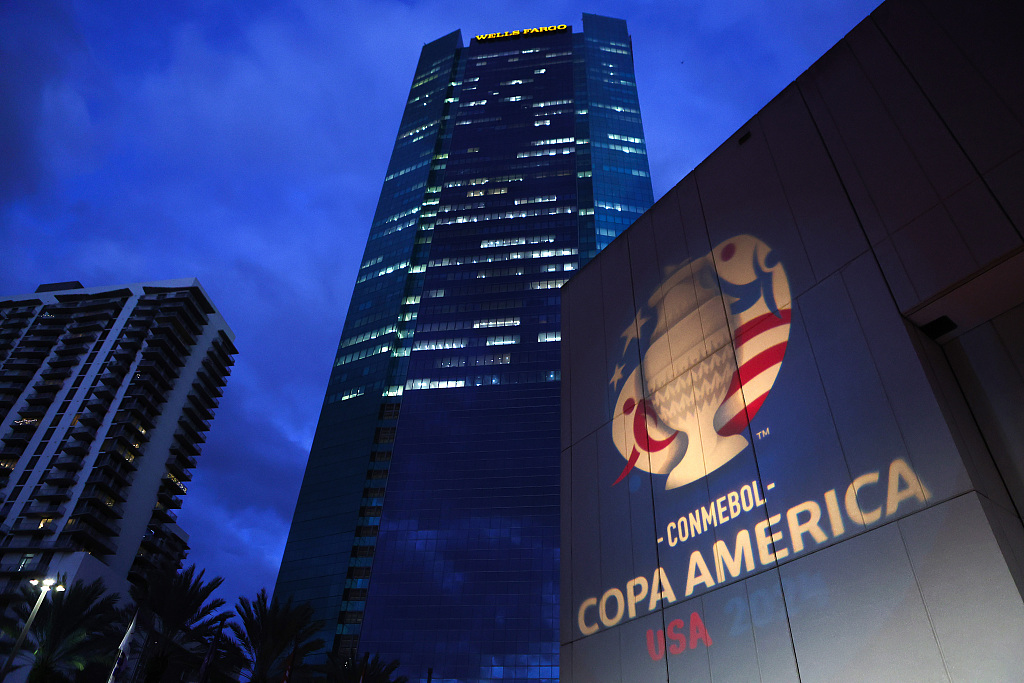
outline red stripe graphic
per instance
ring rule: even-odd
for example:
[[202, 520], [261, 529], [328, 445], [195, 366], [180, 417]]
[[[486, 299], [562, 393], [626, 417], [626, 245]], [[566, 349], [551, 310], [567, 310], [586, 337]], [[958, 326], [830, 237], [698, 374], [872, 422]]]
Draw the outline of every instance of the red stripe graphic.
[[791, 309], [784, 309], [779, 311], [779, 316], [769, 313], [761, 315], [743, 324], [737, 328], [734, 334], [734, 343], [737, 348], [762, 332], [791, 322]]
[[718, 430], [718, 433], [723, 436], [731, 436], [739, 433], [743, 431], [760, 408], [769, 393], [767, 391], [753, 401]]
[[771, 367], [782, 362], [784, 356], [787, 343], [782, 342], [760, 353], [741, 365], [735, 373], [723, 403], [739, 390], [741, 385], [755, 377], [762, 372]]

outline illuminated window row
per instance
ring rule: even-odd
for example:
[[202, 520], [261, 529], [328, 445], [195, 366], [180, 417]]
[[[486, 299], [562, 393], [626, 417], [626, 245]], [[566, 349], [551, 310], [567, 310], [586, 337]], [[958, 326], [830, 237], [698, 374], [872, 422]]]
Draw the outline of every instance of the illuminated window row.
[[560, 371], [555, 370], [528, 371], [509, 373], [478, 375], [461, 378], [451, 378], [441, 379], [421, 378], [410, 380], [405, 385], [405, 390], [422, 390], [471, 386], [483, 386], [507, 384], [520, 384], [556, 381], [560, 381]]
[[556, 144], [561, 144], [575, 142], [575, 137], [566, 137], [568, 138], [549, 139], [545, 140], [533, 141], [532, 140], [530, 144], [534, 146], [540, 146]]
[[523, 181], [524, 177], [521, 175], [513, 175], [511, 176], [503, 176], [487, 178], [475, 178], [467, 180], [458, 180], [446, 182], [444, 186], [447, 190], [454, 187], [472, 186], [490, 183]]
[[[478, 279], [485, 279], [489, 277], [521, 276], [525, 274], [525, 269], [521, 266], [516, 267], [478, 270], [475, 276]], [[451, 279], [463, 279], [461, 278], [448, 278]], [[461, 274], [464, 278], [466, 274]]]
[[345, 391], [347, 392], [333, 394], [328, 397], [328, 403], [333, 403], [346, 400], [360, 396], [364, 394], [365, 388], [363, 387], [358, 387]]
[[419, 205], [406, 210], [389, 216], [379, 223], [375, 223], [373, 227], [378, 227], [387, 223], [394, 222], [411, 215], [418, 214], [420, 210]]
[[419, 80], [414, 82], [411, 89], [415, 89], [432, 81], [438, 78], [439, 74], [435, 73], [431, 73], [422, 78]]
[[439, 121], [436, 119], [432, 121], [400, 134], [398, 138], [400, 140], [404, 138], [410, 137], [428, 130], [437, 125]]
[[507, 51], [478, 55], [473, 59], [479, 60], [497, 58], [511, 56], [520, 56], [532, 52], [536, 52], [536, 50], [522, 51], [524, 50], [510, 50], [512, 51]]
[[472, 197], [488, 195], [494, 195], [507, 194], [509, 188], [505, 187], [500, 188], [490, 188], [486, 190], [474, 190], [467, 193], [467, 197]]
[[514, 206], [555, 201], [557, 201], [557, 196], [553, 195], [549, 195], [547, 196], [541, 196], [528, 198], [516, 199], [514, 201]]
[[644, 142], [643, 139], [639, 138], [625, 136], [609, 133], [607, 135], [608, 139], [619, 141], [642, 144]]
[[532, 124], [536, 127], [545, 126], [550, 126], [551, 122], [550, 119], [543, 119], [539, 120], [535, 120]]
[[413, 351], [466, 348], [468, 340], [464, 338], [459, 339], [453, 338], [447, 338], [449, 339], [422, 340], [414, 342]]
[[551, 106], [556, 106], [568, 104], [572, 104], [573, 100], [555, 100], [553, 101], [547, 101], [534, 103], [532, 106], [534, 108], [543, 108]]
[[570, 154], [575, 152], [575, 147], [564, 147], [562, 148], [555, 148], [540, 150], [534, 150], [517, 153], [516, 158], [523, 158], [561, 155]]
[[560, 331], [554, 331], [552, 332], [540, 332], [538, 335], [538, 342], [557, 342], [561, 340]]
[[478, 209], [484, 209], [487, 205], [483, 202], [476, 202], [472, 203], [456, 204], [442, 205], [437, 207], [437, 213], [445, 213], [453, 211], [462, 211]]
[[474, 321], [472, 326], [474, 329], [487, 328], [510, 326], [519, 326], [522, 320], [518, 317], [506, 317], [504, 318], [498, 318], [478, 320]]
[[590, 105], [594, 107], [606, 109], [621, 113], [625, 113], [640, 114], [639, 110], [631, 108], [594, 102]]
[[369, 273], [359, 277], [356, 283], [360, 283], [373, 278], [378, 277], [408, 268], [410, 265], [410, 261], [405, 261], [396, 264], [392, 264], [373, 273]]
[[558, 289], [568, 281], [568, 278], [562, 279], [532, 282], [529, 285], [529, 289], [533, 290], [544, 289]]
[[488, 100], [485, 99], [481, 100], [473, 101], [462, 103], [462, 106], [469, 107], [486, 105]]
[[485, 240], [481, 241], [481, 248], [488, 248], [514, 246], [530, 244], [548, 243], [555, 242], [555, 235], [542, 235], [540, 236], [524, 236], [508, 238]]
[[578, 248], [568, 248], [511, 252], [505, 253], [492, 253], [478, 256], [450, 257], [429, 261], [429, 267], [440, 267], [509, 261], [514, 260], [546, 258], [565, 256], [573, 256], [578, 254]]
[[335, 366], [340, 366], [356, 360], [358, 360], [381, 353], [387, 352], [391, 350], [391, 344], [385, 344], [378, 347], [372, 347], [365, 349], [343, 356], [338, 357], [335, 362]]
[[467, 329], [471, 327], [469, 321], [444, 321], [420, 324], [416, 329], [417, 332], [426, 332], [449, 331], [461, 329]]
[[499, 117], [488, 117], [468, 119], [461, 119], [457, 121], [455, 125], [469, 125], [482, 123], [497, 122], [502, 121], [502, 117], [498, 116]]
[[361, 264], [360, 269], [372, 266], [382, 261], [384, 257], [381, 255], [373, 259], [365, 262]]
[[641, 148], [624, 145], [608, 144], [595, 142], [593, 145], [595, 147], [628, 153], [646, 154], [645, 150]]
[[497, 335], [488, 337], [486, 341], [486, 346], [499, 346], [516, 344], [520, 343], [520, 335]]
[[472, 356], [447, 356], [435, 360], [434, 365], [435, 368], [446, 368], [455, 367], [478, 366], [503, 365], [511, 364], [511, 353], [497, 353]]
[[534, 79], [530, 78], [525, 79], [516, 79], [502, 82], [499, 84], [503, 86], [514, 85], [520, 85], [534, 82]]
[[344, 339], [339, 343], [339, 348], [342, 348], [373, 339], [383, 335], [393, 333], [397, 331], [397, 326], [393, 325], [389, 326]]
[[515, 219], [548, 215], [571, 214], [575, 212], [575, 207], [562, 206], [564, 207], [552, 207], [545, 209], [534, 209], [510, 211], [497, 213], [493, 213], [469, 215], [462, 215], [452, 218], [437, 219], [437, 225], [445, 225], [463, 223], [474, 223], [482, 221], [506, 219]]
[[597, 208], [619, 211], [626, 211], [634, 213], [641, 214], [647, 209], [642, 208], [642, 207], [624, 204], [612, 202], [598, 201], [596, 204]]
[[630, 54], [628, 50], [624, 49], [605, 46], [599, 46], [598, 49], [606, 52], [626, 55]]
[[441, 380], [419, 379], [413, 379], [406, 382], [405, 390], [415, 390], [465, 387], [465, 380]]
[[641, 177], [650, 177], [649, 173], [640, 169], [612, 166], [601, 166], [604, 171], [621, 173]]
[[429, 165], [430, 160], [426, 160], [386, 176], [385, 182], [389, 181], [395, 178], [418, 169]]

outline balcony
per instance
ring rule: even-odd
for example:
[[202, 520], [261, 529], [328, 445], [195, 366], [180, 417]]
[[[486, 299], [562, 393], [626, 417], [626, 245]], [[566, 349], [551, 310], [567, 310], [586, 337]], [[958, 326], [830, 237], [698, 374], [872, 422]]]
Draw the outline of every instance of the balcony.
[[91, 446], [91, 441], [85, 441], [81, 439], [72, 438], [65, 443], [62, 448], [63, 453], [69, 454], [80, 458], [88, 454]]
[[45, 406], [36, 404], [34, 405], [30, 403], [18, 410], [19, 417], [23, 419], [32, 419], [41, 420], [45, 415], [49, 406]]
[[166, 523], [167, 522], [175, 523], [177, 520], [177, 515], [170, 510], [158, 504], [154, 509], [152, 513], [152, 519], [157, 521]]
[[83, 548], [97, 555], [108, 555], [116, 552], [116, 546], [109, 534], [97, 530], [75, 519], [74, 525], [70, 521], [65, 530], [68, 535], [66, 539], [62, 533], [58, 543], [71, 548]]
[[181, 430], [177, 430], [174, 436], [175, 440], [173, 448], [176, 447], [182, 452], [191, 456], [197, 456], [201, 454], [201, 449], [194, 439]]
[[92, 497], [96, 497], [105, 501], [108, 499], [115, 499], [119, 501], [124, 501], [125, 497], [123, 491], [125, 483], [122, 479], [107, 473], [98, 473], [94, 471], [92, 475], [87, 479], [86, 486], [80, 498]]
[[56, 531], [60, 521], [59, 519], [44, 518], [42, 519], [23, 519], [16, 522], [11, 529], [11, 533], [16, 534], [23, 534], [27, 533], [38, 534], [52, 534]]
[[93, 395], [110, 401], [113, 399], [116, 393], [116, 388], [103, 383], [99, 383], [92, 390]]
[[[0, 574], [30, 574], [45, 570], [48, 565], [48, 561], [44, 562], [41, 556], [38, 555], [27, 561], [20, 560], [9, 562], [0, 563]], [[17, 587], [21, 587], [23, 579], [16, 578], [10, 581]]]
[[11, 383], [17, 383], [23, 386], [35, 375], [35, 368], [24, 369], [8, 370], [4, 370], [4, 380]]
[[88, 348], [88, 344], [82, 341], [70, 341], [66, 340], [54, 349], [54, 353], [61, 359], [69, 359], [77, 363], [77, 358], [84, 354]]
[[110, 371], [109, 369], [99, 377], [100, 384], [115, 390], [121, 386], [124, 378], [124, 373], [119, 373], [115, 371]]
[[52, 461], [52, 465], [57, 468], [71, 472], [76, 472], [82, 469], [83, 463], [83, 459], [78, 455], [72, 454], [66, 451], [60, 454]]
[[53, 401], [57, 392], [63, 387], [63, 381], [59, 380], [44, 380], [35, 384], [33, 393], [26, 398], [27, 403], [31, 405], [45, 406], [48, 407]]
[[161, 401], [166, 400], [162, 397], [172, 386], [171, 381], [157, 371], [151, 369], [148, 371], [136, 371], [132, 377], [131, 386], [132, 389], [140, 388], [161, 397]]
[[58, 487], [67, 487], [72, 486], [78, 482], [78, 476], [76, 472], [68, 470], [56, 469], [51, 469], [44, 477], [43, 482]]
[[8, 447], [19, 448], [22, 452], [32, 437], [32, 432], [27, 432], [23, 430], [16, 430], [0, 438]]
[[182, 433], [190, 440], [195, 443], [201, 443], [205, 442], [205, 436], [203, 432], [209, 429], [209, 423], [205, 423], [204, 427], [200, 428], [193, 419], [183, 418], [178, 421], [179, 431]]
[[22, 515], [26, 517], [60, 518], [64, 516], [66, 509], [64, 505], [57, 503], [36, 501], [32, 501], [22, 509]]
[[105, 416], [105, 411], [95, 411], [86, 409], [78, 416], [79, 423], [87, 426], [95, 430], [100, 427]]
[[66, 378], [70, 376], [74, 363], [69, 364], [67, 363], [58, 362], [58, 359], [52, 359], [47, 368], [43, 369], [40, 375], [43, 379], [58, 380]]
[[44, 485], [39, 487], [35, 494], [36, 500], [45, 500], [56, 501], [60, 500], [67, 501], [71, 498], [72, 489], [66, 486]]
[[74, 511], [74, 515], [83, 515], [87, 513], [104, 515], [103, 516], [111, 519], [111, 525], [124, 517], [125, 509], [123, 504], [108, 497], [90, 487], [87, 487]]
[[172, 450], [171, 454], [166, 463], [169, 471], [175, 475], [180, 481], [189, 481], [192, 477], [190, 470], [194, 468], [197, 463], [196, 458], [187, 455], [179, 451]]
[[37, 356], [29, 355], [19, 347], [19, 350], [12, 352], [4, 364], [5, 372], [17, 369], [29, 369], [33, 371], [41, 365], [41, 358], [46, 356], [45, 351]]
[[162, 506], [168, 509], [180, 509], [183, 501], [180, 496], [185, 493], [185, 487], [179, 483], [173, 482], [165, 478], [161, 482], [161, 486], [158, 490], [157, 498], [158, 500], [158, 506]]
[[[161, 481], [160, 495], [171, 496], [185, 495], [187, 492], [187, 487], [171, 475], [165, 474]], [[167, 507], [180, 508], [181, 504], [180, 499], [172, 499], [172, 502]]]
[[97, 431], [94, 426], [83, 424], [79, 421], [78, 423], [74, 423], [70, 431], [70, 438], [91, 443], [96, 437]]

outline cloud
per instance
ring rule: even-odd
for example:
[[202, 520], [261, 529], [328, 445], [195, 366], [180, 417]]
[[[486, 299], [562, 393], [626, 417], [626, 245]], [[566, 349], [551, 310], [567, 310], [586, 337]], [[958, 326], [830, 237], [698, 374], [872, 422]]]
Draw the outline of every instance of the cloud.
[[[367, 233], [421, 45], [459, 28], [463, 36], [559, 21], [580, 27], [581, 4], [567, 0], [502, 0], [484, 3], [298, 0], [294, 2], [101, 4], [11, 0], [0, 8], [0, 217], [0, 291], [7, 296], [31, 291], [40, 283], [78, 279], [88, 286], [197, 276], [236, 334], [239, 355], [181, 514], [182, 527], [192, 535], [192, 561], [229, 578], [231, 599], [272, 583]], [[586, 11], [626, 18], [634, 38], [635, 60], [656, 196], [664, 193], [876, 4], [875, 0], [700, 3], [596, 0]]]

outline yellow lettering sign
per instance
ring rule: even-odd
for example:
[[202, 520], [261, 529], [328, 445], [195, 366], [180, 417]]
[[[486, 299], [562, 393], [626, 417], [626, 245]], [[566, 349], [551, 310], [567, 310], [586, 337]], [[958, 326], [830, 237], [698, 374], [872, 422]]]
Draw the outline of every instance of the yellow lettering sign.
[[476, 41], [482, 41], [503, 38], [513, 37], [522, 35], [551, 32], [555, 32], [568, 30], [568, 25], [561, 24], [551, 26], [539, 27], [485, 34], [475, 36]]

